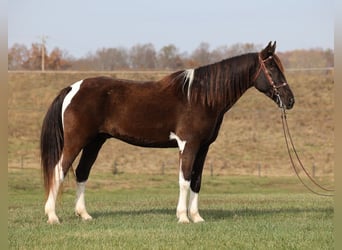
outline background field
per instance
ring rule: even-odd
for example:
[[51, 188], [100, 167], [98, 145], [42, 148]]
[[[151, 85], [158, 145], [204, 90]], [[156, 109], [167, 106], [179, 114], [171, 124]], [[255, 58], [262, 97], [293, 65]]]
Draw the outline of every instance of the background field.
[[[116, 140], [110, 140], [104, 146], [90, 176], [86, 197], [89, 213], [96, 219], [85, 224], [73, 215], [75, 185], [71, 173], [64, 182], [63, 193], [57, 204], [57, 212], [62, 221], [61, 225], [47, 226], [43, 210], [45, 200], [40, 170], [39, 141], [41, 123], [48, 106], [60, 89], [80, 79], [91, 76], [104, 75], [130, 79], [158, 79], [169, 72], [45, 72], [8, 72], [10, 92], [8, 107], [8, 183], [9, 196], [8, 219], [9, 245], [11, 249], [152, 249], [180, 249], [184, 248], [209, 249], [332, 249], [334, 244], [333, 231], [333, 198], [313, 196], [299, 183], [290, 167], [282, 133], [280, 114], [274, 103], [254, 89], [250, 89], [226, 115], [217, 141], [212, 145], [207, 158], [200, 198], [200, 210], [206, 222], [202, 224], [178, 225], [175, 214], [178, 192], [178, 149], [146, 149], [131, 146]], [[302, 160], [311, 173], [314, 164], [316, 180], [327, 186], [333, 186], [334, 148], [334, 124], [333, 120], [334, 102], [334, 89], [333, 72], [287, 72], [288, 81], [295, 94], [296, 102], [294, 109], [288, 112], [288, 122]]]

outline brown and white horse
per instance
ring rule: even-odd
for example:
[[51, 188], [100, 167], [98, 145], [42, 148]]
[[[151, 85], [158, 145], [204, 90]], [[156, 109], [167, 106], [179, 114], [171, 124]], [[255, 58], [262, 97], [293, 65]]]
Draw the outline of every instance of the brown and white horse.
[[[177, 207], [177, 216], [180, 223], [188, 223], [190, 218], [194, 223], [203, 221], [198, 209], [198, 197], [201, 185], [201, 179], [204, 162], [210, 145], [217, 137], [224, 115], [249, 87], [253, 86], [274, 100], [280, 107], [290, 109], [294, 104], [294, 96], [286, 80], [283, 67], [275, 51], [275, 43], [271, 43], [259, 53], [250, 53], [224, 60], [207, 66], [175, 72], [158, 81], [139, 82], [101, 77], [91, 78], [79, 81], [63, 89], [52, 103], [44, 119], [41, 134], [41, 159], [47, 198], [45, 209], [49, 223], [58, 223], [59, 220], [55, 212], [55, 205], [59, 187], [76, 157], [82, 151], [79, 163], [75, 171], [77, 185], [75, 213], [85, 220], [93, 218], [86, 211], [84, 196], [86, 182], [93, 164], [103, 143], [109, 138], [116, 138], [131, 144], [144, 147], [156, 147], [160, 148], [179, 147], [179, 199]], [[190, 189], [189, 206], [187, 208], [187, 196]]]

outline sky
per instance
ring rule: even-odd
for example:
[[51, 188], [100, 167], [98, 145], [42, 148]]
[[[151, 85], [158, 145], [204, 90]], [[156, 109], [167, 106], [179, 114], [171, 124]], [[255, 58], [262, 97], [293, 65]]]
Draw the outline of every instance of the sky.
[[211, 50], [224, 45], [229, 46], [238, 43], [253, 43], [259, 45], [266, 45], [270, 41], [277, 41], [277, 51], [287, 51], [297, 49], [308, 49], [313, 48], [334, 49], [334, 0], [288, 0], [284, 1], [262, 0], [173, 0], [166, 1], [158, 0], [98, 0], [94, 1], [84, 0], [11, 0], [8, 4], [8, 48], [15, 43], [24, 44], [29, 47], [33, 43], [41, 42], [41, 36], [46, 36], [47, 49], [51, 51], [55, 47], [65, 50], [74, 57], [82, 57], [101, 48], [118, 47], [129, 48], [137, 44], [152, 43], [157, 50], [166, 45], [173, 44], [182, 52], [190, 53], [198, 47], [201, 42], [209, 42]]

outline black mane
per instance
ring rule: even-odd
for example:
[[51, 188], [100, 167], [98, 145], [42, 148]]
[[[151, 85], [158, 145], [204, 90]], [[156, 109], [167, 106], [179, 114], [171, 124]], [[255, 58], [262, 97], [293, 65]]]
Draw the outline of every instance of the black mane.
[[222, 106], [229, 107], [234, 104], [237, 100], [248, 88], [252, 86], [251, 77], [256, 71], [258, 62], [258, 53], [250, 53], [223, 60], [219, 62], [199, 67], [194, 69], [175, 72], [171, 75], [176, 80], [178, 87], [181, 83], [183, 95], [187, 95], [189, 103], [196, 103], [200, 102], [201, 104], [209, 107]]

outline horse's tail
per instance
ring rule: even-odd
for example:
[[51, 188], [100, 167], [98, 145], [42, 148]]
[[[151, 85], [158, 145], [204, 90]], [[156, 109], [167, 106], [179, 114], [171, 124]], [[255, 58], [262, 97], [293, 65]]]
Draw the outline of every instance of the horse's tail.
[[54, 169], [60, 158], [62, 153], [64, 141], [63, 127], [62, 120], [62, 107], [63, 101], [65, 97], [71, 89], [71, 87], [66, 87], [68, 88], [64, 88], [54, 100], [48, 110], [43, 121], [40, 140], [41, 161], [41, 165], [44, 178], [44, 184], [46, 193], [47, 195], [49, 191], [54, 179]]

